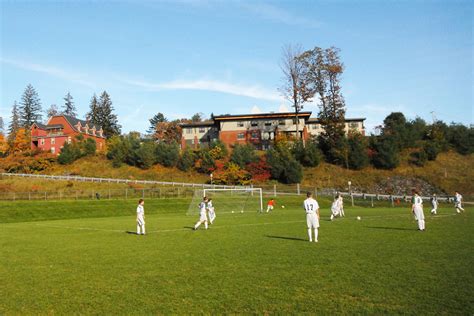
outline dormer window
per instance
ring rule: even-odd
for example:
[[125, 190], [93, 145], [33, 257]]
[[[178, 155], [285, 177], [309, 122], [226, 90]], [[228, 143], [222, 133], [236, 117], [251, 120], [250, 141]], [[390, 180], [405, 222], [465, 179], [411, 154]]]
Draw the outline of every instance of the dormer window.
[[81, 127], [82, 127], [80, 122], [78, 122], [76, 126], [77, 130], [81, 131]]

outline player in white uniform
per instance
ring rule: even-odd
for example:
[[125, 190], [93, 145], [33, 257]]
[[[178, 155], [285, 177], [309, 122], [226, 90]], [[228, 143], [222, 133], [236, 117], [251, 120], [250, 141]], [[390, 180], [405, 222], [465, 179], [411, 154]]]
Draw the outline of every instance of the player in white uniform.
[[207, 197], [204, 197], [203, 200], [198, 206], [200, 210], [200, 217], [199, 221], [195, 224], [194, 229], [195, 231], [203, 222], [205, 226], [205, 229], [208, 229], [208, 225], [206, 208], [206, 204], [208, 201]]
[[417, 191], [413, 191], [414, 194], [412, 198], [412, 211], [415, 217], [418, 222], [418, 226], [420, 231], [425, 231], [425, 220], [423, 210], [423, 202]]
[[340, 215], [341, 217], [345, 217], [344, 208], [344, 203], [342, 195], [341, 194], [339, 198], [340, 200]]
[[319, 215], [319, 206], [318, 202], [314, 199], [312, 198], [312, 194], [313, 193], [309, 192], [307, 194], [307, 198], [304, 202], [304, 207], [306, 214], [308, 233], [310, 243], [312, 240], [313, 242], [311, 229], [314, 229], [314, 242], [318, 242]]
[[331, 211], [332, 213], [330, 218], [331, 220], [332, 221], [335, 217], [340, 216], [341, 216], [341, 207], [342, 199], [339, 194], [337, 194], [331, 206]]
[[145, 223], [144, 204], [144, 200], [142, 199], [140, 199], [138, 203], [137, 209], [136, 211], [137, 215], [136, 220], [137, 218], [137, 235], [145, 235]]
[[436, 194], [433, 194], [430, 200], [431, 202], [432, 207], [431, 214], [435, 215], [437, 214], [438, 202]]
[[462, 207], [462, 200], [463, 198], [461, 194], [457, 191], [455, 191], [455, 204], [456, 212], [459, 213], [466, 211]]
[[216, 217], [215, 210], [212, 203], [212, 199], [209, 199], [207, 203], [207, 207], [209, 218], [209, 223], [212, 224]]

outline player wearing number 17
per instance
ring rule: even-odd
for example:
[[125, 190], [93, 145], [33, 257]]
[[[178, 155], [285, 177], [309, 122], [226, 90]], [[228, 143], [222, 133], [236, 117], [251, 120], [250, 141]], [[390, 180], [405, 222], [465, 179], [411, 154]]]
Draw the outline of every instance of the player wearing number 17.
[[307, 198], [304, 202], [304, 207], [306, 214], [308, 232], [309, 240], [311, 243], [313, 241], [312, 236], [312, 229], [314, 229], [314, 242], [318, 242], [319, 215], [319, 206], [318, 202], [314, 199], [312, 198], [312, 194], [313, 193], [309, 192], [307, 194]]

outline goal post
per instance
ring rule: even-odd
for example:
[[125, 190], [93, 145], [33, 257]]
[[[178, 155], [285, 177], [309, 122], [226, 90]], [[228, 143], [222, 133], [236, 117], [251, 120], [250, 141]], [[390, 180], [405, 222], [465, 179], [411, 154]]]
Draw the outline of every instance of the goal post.
[[200, 189], [196, 190], [187, 213], [189, 215], [196, 215], [200, 212], [198, 206], [203, 199], [203, 197], [207, 197], [212, 200], [213, 207], [215, 208], [217, 214], [220, 213], [242, 213], [250, 211], [253, 212], [263, 212], [263, 192], [261, 188], [238, 188], [216, 189], [207, 188], [205, 189]]

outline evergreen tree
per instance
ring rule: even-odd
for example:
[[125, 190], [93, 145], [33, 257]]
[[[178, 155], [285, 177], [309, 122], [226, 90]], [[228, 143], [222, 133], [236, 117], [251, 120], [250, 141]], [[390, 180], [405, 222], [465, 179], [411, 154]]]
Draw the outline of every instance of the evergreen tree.
[[396, 144], [396, 140], [392, 137], [382, 136], [377, 138], [372, 138], [371, 148], [375, 151], [372, 157], [372, 163], [376, 168], [385, 169], [392, 169], [396, 168], [399, 164], [399, 151]]
[[65, 103], [64, 105], [64, 109], [62, 112], [62, 114], [74, 117], [77, 117], [77, 114], [75, 104], [74, 104], [72, 95], [71, 95], [69, 91], [64, 98]]
[[112, 105], [112, 101], [110, 97], [105, 90], [101, 95], [98, 103], [99, 107], [98, 114], [98, 121], [97, 125], [101, 126], [104, 132], [104, 137], [109, 137], [120, 134], [121, 130], [121, 126], [118, 123], [117, 115], [113, 113], [114, 109]]
[[90, 101], [89, 109], [90, 108], [89, 112], [86, 115], [86, 120], [92, 124], [99, 125], [100, 125], [99, 116], [99, 103], [96, 95], [95, 92]]
[[241, 168], [245, 168], [247, 164], [258, 161], [258, 157], [254, 146], [250, 144], [235, 144], [230, 157], [230, 162], [231, 162], [237, 165]]
[[366, 138], [362, 134], [355, 132], [350, 132], [348, 139], [349, 153], [348, 164], [350, 169], [358, 170], [362, 169], [368, 165], [369, 163], [368, 150], [368, 146]]
[[0, 117], [0, 134], [3, 134], [4, 132], [4, 124], [3, 117]]
[[12, 114], [10, 122], [8, 129], [8, 142], [11, 144], [15, 138], [16, 134], [20, 127], [20, 121], [18, 105], [16, 101], [15, 100], [12, 110]]
[[183, 171], [187, 171], [192, 167], [194, 166], [195, 160], [195, 155], [191, 149], [189, 148], [188, 148], [183, 151], [182, 152], [177, 165], [178, 169], [182, 170]]
[[320, 161], [320, 154], [318, 149], [314, 140], [309, 141], [304, 145], [302, 140], [299, 140], [294, 143], [292, 150], [294, 156], [296, 160], [306, 167], [315, 167], [319, 165]]
[[41, 113], [41, 103], [38, 94], [34, 88], [30, 83], [26, 88], [22, 96], [19, 110], [20, 122], [20, 126], [28, 130], [34, 122], [40, 121], [42, 116]]
[[48, 119], [53, 116], [59, 115], [59, 111], [57, 106], [55, 105], [57, 104], [51, 104], [50, 108], [46, 111], [47, 119]]
[[150, 125], [149, 129], [147, 131], [148, 134], [154, 134], [156, 131], [157, 124], [160, 123], [167, 122], [167, 120], [162, 113], [159, 112], [150, 119], [149, 118]]

